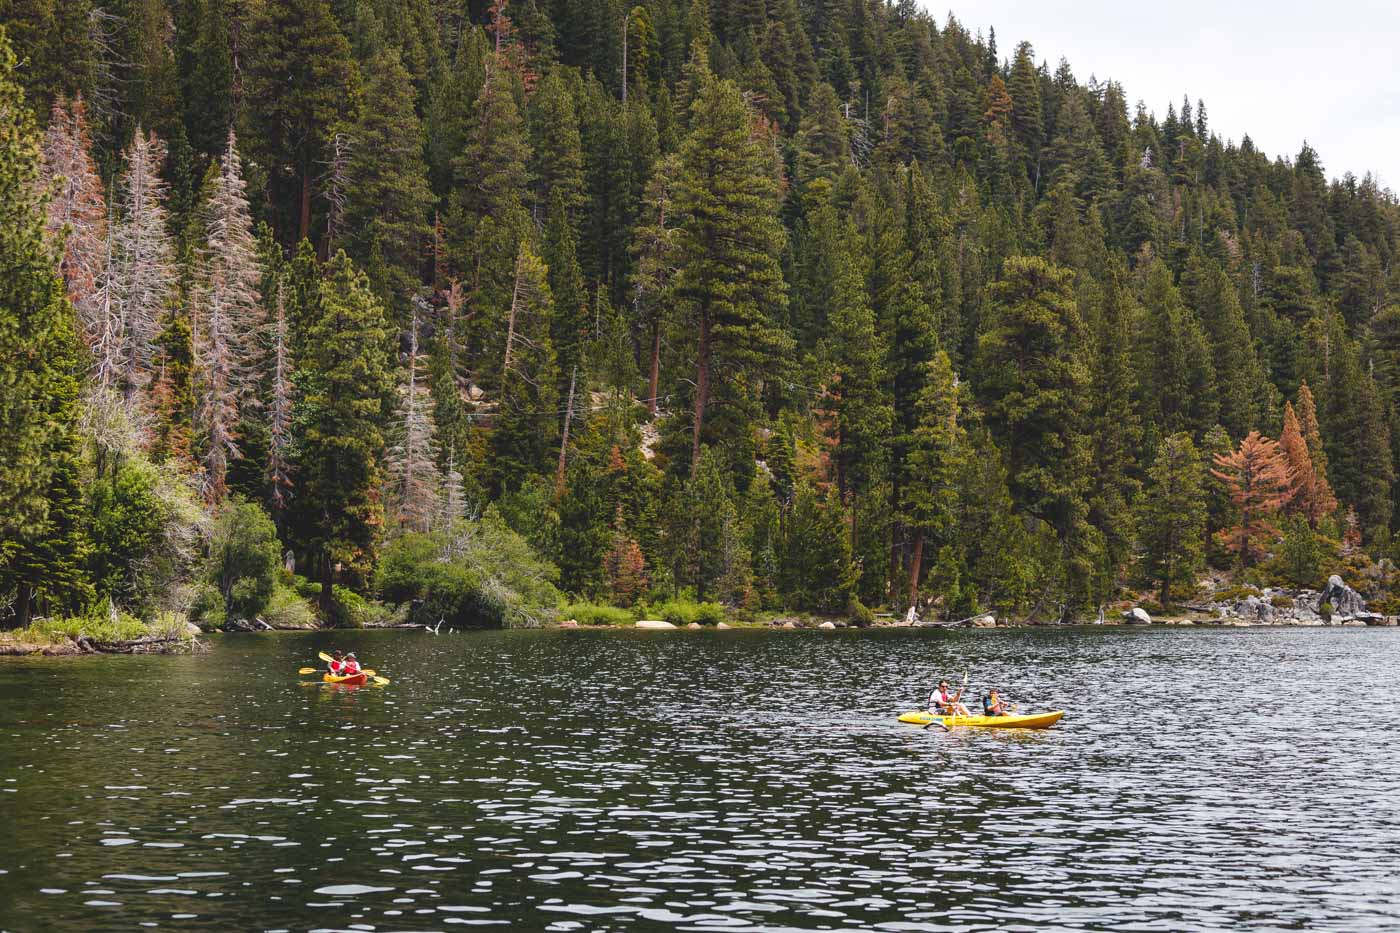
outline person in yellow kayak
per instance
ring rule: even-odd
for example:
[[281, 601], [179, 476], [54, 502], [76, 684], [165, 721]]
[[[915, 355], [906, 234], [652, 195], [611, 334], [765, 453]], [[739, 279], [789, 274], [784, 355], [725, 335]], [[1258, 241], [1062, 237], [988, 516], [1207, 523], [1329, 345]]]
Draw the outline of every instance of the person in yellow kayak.
[[345, 665], [344, 655], [341, 651], [337, 650], [332, 652], [332, 658], [328, 662], [329, 674], [336, 676], [341, 676], [345, 673], [344, 669]]
[[344, 659], [341, 672], [343, 676], [353, 676], [361, 673], [362, 669], [354, 653], [352, 652], [344, 656]]
[[988, 716], [1001, 716], [1009, 714], [1010, 708], [1001, 697], [997, 688], [993, 687], [988, 692], [983, 700], [984, 714]]
[[961, 690], [954, 694], [950, 692], [947, 680], [941, 680], [936, 688], [930, 696], [929, 707], [930, 711], [940, 715], [958, 715], [967, 716], [972, 715], [967, 707], [960, 702]]

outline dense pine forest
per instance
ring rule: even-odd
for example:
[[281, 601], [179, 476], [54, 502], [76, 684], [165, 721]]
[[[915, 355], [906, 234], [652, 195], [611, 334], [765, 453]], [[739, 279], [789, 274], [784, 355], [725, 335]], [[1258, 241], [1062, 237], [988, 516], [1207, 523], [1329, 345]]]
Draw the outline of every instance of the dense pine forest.
[[1314, 587], [1337, 571], [1375, 599], [1392, 598], [1400, 426], [1400, 205], [1370, 177], [1329, 179], [1318, 151], [1265, 155], [1239, 127], [1213, 128], [1204, 101], [1134, 103], [1128, 87], [1092, 76], [1093, 62], [1056, 62], [900, 0], [366, 0], [0, 0], [0, 627], [46, 618], [361, 623], [540, 624], [566, 613], [588, 622], [628, 617], [667, 601], [697, 617], [807, 611], [868, 620], [871, 606], [961, 618], [986, 610], [1033, 621], [1084, 619], [1121, 600], [1190, 601], [1201, 579]]

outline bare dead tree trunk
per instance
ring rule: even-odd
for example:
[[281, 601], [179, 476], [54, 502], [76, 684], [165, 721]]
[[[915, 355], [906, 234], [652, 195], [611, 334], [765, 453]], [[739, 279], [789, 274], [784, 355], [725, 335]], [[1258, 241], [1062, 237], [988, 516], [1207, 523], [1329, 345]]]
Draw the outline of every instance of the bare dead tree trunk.
[[511, 358], [520, 293], [521, 283], [521, 255], [518, 251], [515, 272], [515, 276], [508, 319], [508, 329], [503, 362], [501, 394], [503, 401], [505, 396], [506, 379], [511, 365]]
[[696, 474], [700, 457], [701, 440], [705, 410], [708, 399], [710, 378], [711, 326], [708, 310], [701, 312], [697, 362], [692, 449], [691, 477]]
[[659, 320], [654, 320], [652, 324], [652, 336], [650, 356], [649, 383], [647, 406], [650, 416], [654, 419], [657, 413], [659, 385], [659, 361], [661, 342], [661, 329]]
[[559, 498], [563, 496], [565, 485], [566, 457], [567, 447], [569, 440], [575, 395], [577, 370], [577, 364], [572, 369], [559, 455], [556, 476], [556, 497]]

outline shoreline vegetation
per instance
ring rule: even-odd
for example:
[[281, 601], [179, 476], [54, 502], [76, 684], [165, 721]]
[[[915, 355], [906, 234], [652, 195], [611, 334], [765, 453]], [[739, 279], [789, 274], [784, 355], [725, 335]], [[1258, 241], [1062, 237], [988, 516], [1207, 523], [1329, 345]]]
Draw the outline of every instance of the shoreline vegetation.
[[1202, 101], [1132, 109], [1126, 89], [900, 2], [734, 4], [644, 0], [617, 10], [619, 30], [587, 27], [612, 15], [591, 0], [346, 4], [321, 0], [217, 6], [149, 0], [127, 17], [94, 0], [17, 7], [0, 35], [0, 561], [0, 651], [198, 651], [197, 631], [388, 627], [806, 627], [1097, 623], [1384, 624], [1400, 611], [1400, 199], [1371, 176], [1331, 178], [1310, 144], [1290, 158], [1261, 153], [1239, 127], [1213, 128]]

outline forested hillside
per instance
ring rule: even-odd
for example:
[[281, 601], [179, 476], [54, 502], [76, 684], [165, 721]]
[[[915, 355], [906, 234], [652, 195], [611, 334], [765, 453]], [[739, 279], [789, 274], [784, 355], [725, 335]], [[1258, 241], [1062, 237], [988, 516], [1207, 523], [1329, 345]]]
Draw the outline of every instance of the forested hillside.
[[499, 0], [0, 0], [0, 217], [0, 593], [9, 605], [0, 625], [119, 608], [143, 617], [173, 609], [204, 619], [306, 615], [311, 600], [326, 621], [363, 621], [375, 600], [412, 605], [415, 620], [523, 624], [547, 619], [562, 597], [626, 606], [680, 595], [745, 611], [849, 612], [931, 598], [948, 619], [984, 610], [1045, 620], [1082, 618], [1131, 591], [1183, 600], [1209, 565], [1251, 581], [1317, 586], [1334, 570], [1383, 591], [1397, 518], [1400, 447], [1400, 205], [1369, 177], [1329, 179], [1318, 151], [1265, 155], [1239, 127], [1212, 127], [1205, 102], [1132, 104], [1131, 87], [1092, 77], [1094, 62], [1054, 62], [898, 0]]

